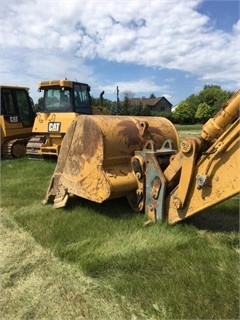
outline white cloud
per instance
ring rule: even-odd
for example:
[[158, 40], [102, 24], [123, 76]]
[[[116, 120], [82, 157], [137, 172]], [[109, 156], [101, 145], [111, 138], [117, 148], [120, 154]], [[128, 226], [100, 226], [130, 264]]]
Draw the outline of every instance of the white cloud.
[[240, 33], [240, 21], [239, 19], [237, 23], [233, 25], [233, 29], [234, 33], [238, 35], [239, 37]]
[[120, 81], [116, 83], [111, 84], [111, 85], [100, 86], [101, 89], [105, 91], [105, 93], [109, 93], [111, 94], [116, 93], [116, 88], [118, 87], [120, 91], [121, 95], [122, 94], [127, 91], [130, 91], [135, 94], [136, 92], [141, 93], [144, 97], [145, 93], [147, 97], [152, 93], [153, 93], [158, 96], [160, 95], [164, 95], [166, 97], [170, 98], [170, 94], [164, 92], [170, 92], [170, 88], [166, 85], [160, 86], [161, 85], [156, 85], [153, 80], [149, 79], [141, 79], [137, 81]]
[[[233, 26], [231, 34], [221, 30], [217, 30], [206, 15], [201, 14], [196, 10], [201, 0], [173, 0], [167, 1], [145, 0], [138, 1], [110, 0], [101, 1], [89, 0], [84, 2], [77, 0], [37, 0], [33, 1], [21, 0], [3, 0], [1, 18], [1, 45], [5, 52], [3, 56], [4, 64], [3, 76], [12, 73], [20, 68], [19, 63], [26, 67], [25, 73], [37, 76], [41, 79], [45, 76], [51, 78], [59, 76], [67, 72], [74, 76], [80, 74], [94, 80], [93, 71], [84, 66], [83, 59], [93, 59], [97, 57], [110, 61], [130, 63], [151, 67], [175, 69], [194, 74], [203, 80], [232, 81], [238, 78], [239, 68], [239, 62], [238, 58], [239, 48], [240, 20]], [[136, 92], [144, 92], [145, 80], [131, 82], [132, 91], [137, 83]], [[154, 83], [150, 81], [151, 91], [158, 91], [154, 87]], [[17, 53], [11, 56], [12, 51]], [[19, 53], [25, 56], [19, 57]]]
[[66, 77], [72, 80], [76, 80], [82, 82], [87, 82], [90, 84], [94, 81], [95, 77], [92, 68], [87, 66], [82, 59], [73, 56], [70, 58], [62, 52], [60, 56], [57, 52], [48, 52], [48, 50], [39, 50], [35, 51], [22, 48], [16, 51], [14, 49], [10, 54], [4, 53], [3, 59], [5, 60], [1, 67], [1, 83], [12, 85], [24, 85], [32, 88], [31, 94], [34, 101], [41, 96], [37, 91], [37, 85], [39, 81], [44, 80], [62, 79]]

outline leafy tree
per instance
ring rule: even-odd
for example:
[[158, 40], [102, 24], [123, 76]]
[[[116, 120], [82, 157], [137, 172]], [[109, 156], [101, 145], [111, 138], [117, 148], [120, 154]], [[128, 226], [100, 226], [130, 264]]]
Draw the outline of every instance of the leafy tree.
[[213, 113], [216, 113], [221, 107], [225, 101], [226, 101], [232, 96], [233, 92], [229, 91], [222, 90], [220, 86], [216, 85], [205, 85], [202, 91], [199, 92], [199, 98], [201, 103], [205, 103], [213, 109]]
[[125, 94], [124, 99], [122, 103], [121, 102], [120, 110], [120, 114], [125, 115], [129, 115], [131, 113], [130, 108], [131, 110], [131, 105], [129, 96], [126, 92], [126, 96]]
[[126, 97], [127, 97], [130, 101], [133, 97], [134, 99], [135, 93], [129, 90], [130, 91], [125, 91], [121, 94], [122, 96], [122, 100], [124, 101]]
[[186, 101], [180, 102], [173, 113], [173, 118], [176, 123], [185, 124], [191, 124], [195, 122], [195, 108], [192, 108], [188, 102]]
[[41, 96], [38, 100], [38, 104], [37, 102], [34, 106], [36, 112], [39, 112], [43, 110], [44, 104], [44, 98], [42, 97]]
[[196, 119], [200, 121], [198, 122], [204, 123], [210, 118], [213, 116], [214, 112], [213, 113], [213, 108], [208, 105], [208, 104], [204, 102], [205, 103], [200, 103], [198, 106], [195, 116]]
[[[210, 117], [217, 113], [223, 104], [232, 96], [233, 92], [229, 91], [222, 90], [220, 86], [216, 85], [205, 85], [203, 89], [199, 93], [198, 95], [192, 94], [179, 104], [179, 108], [177, 107], [175, 111], [172, 116], [173, 116], [173, 121], [180, 123], [193, 123], [197, 120], [203, 122], [204, 122]], [[188, 108], [182, 106], [182, 103], [186, 103], [188, 106]], [[186, 112], [186, 114], [181, 114]], [[190, 118], [192, 115], [192, 119]]]
[[151, 109], [149, 105], [145, 105], [144, 107], [142, 106], [141, 110], [141, 114], [139, 115], [144, 116], [149, 116], [151, 113]]
[[172, 122], [175, 122], [175, 119], [173, 119], [173, 113], [158, 111], [151, 111], [150, 114], [150, 116], [157, 117], [162, 117], [166, 118]]
[[99, 98], [94, 98], [96, 97], [91, 96], [91, 103], [94, 107], [95, 106], [99, 105]]
[[142, 113], [143, 106], [141, 102], [140, 105], [137, 105], [131, 106], [131, 113], [129, 114], [136, 116], [140, 116], [142, 115], [141, 111]]
[[192, 94], [185, 100], [189, 105], [189, 107], [193, 108], [195, 111], [196, 113], [199, 104], [201, 103], [199, 96], [194, 94]]
[[[104, 98], [104, 95], [103, 97], [103, 106], [109, 108], [112, 106], [113, 102], [111, 100]], [[91, 97], [91, 102], [92, 106], [96, 106], [100, 105], [100, 100], [99, 96], [98, 98], [96, 98], [92, 96]]]
[[111, 114], [116, 115], [118, 114], [118, 109], [117, 102], [115, 101], [110, 103], [112, 104], [106, 108], [110, 109], [109, 110]]
[[149, 97], [150, 98], [152, 99], [153, 97], [155, 100], [156, 97], [154, 93], [151, 93]]

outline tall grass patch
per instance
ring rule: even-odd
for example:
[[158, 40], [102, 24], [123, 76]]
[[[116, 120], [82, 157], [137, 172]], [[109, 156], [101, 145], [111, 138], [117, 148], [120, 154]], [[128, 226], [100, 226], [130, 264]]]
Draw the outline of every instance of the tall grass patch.
[[[39, 162], [24, 160], [2, 162], [2, 206], [24, 231], [35, 239], [36, 243], [55, 256], [58, 261], [77, 270], [101, 289], [96, 291], [93, 285], [91, 299], [95, 296], [112, 305], [111, 300], [114, 296], [117, 316], [123, 319], [141, 318], [154, 319], [237, 319], [239, 315], [239, 296], [238, 269], [239, 255], [238, 218], [239, 198], [232, 199], [182, 223], [172, 226], [163, 223], [144, 226], [146, 219], [143, 215], [133, 213], [125, 199], [112, 200], [99, 205], [83, 199], [72, 197], [66, 207], [56, 210], [49, 205], [43, 206], [41, 202], [44, 197], [55, 163], [46, 161]], [[87, 314], [89, 318], [97, 319], [100, 313], [90, 307]], [[110, 311], [103, 316], [111, 318], [112, 314]]]

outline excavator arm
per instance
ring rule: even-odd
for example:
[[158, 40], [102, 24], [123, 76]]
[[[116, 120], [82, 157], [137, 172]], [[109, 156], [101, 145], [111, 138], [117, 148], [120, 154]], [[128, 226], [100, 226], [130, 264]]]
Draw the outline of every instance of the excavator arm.
[[[147, 167], [146, 174], [146, 194], [150, 194], [150, 200], [147, 198], [145, 211], [151, 220], [160, 222], [165, 219], [170, 223], [174, 223], [186, 218], [236, 195], [240, 192], [240, 151], [239, 147], [240, 137], [239, 109], [240, 105], [240, 92], [238, 91], [222, 108], [216, 116], [208, 121], [203, 127], [200, 138], [188, 138], [182, 141], [180, 151], [173, 157], [169, 165], [161, 174], [157, 174], [157, 170], [152, 167], [153, 160], [149, 164], [149, 158], [146, 158]], [[154, 182], [157, 178], [160, 182], [162, 175], [166, 183], [160, 185], [159, 189], [165, 188], [164, 196], [154, 199]], [[161, 206], [162, 214], [157, 214]], [[149, 176], [154, 176], [154, 180], [151, 180]], [[157, 155], [156, 151], [154, 159]]]
[[[204, 152], [194, 167], [189, 166], [189, 176], [187, 176], [188, 168], [187, 161], [183, 161], [181, 176], [179, 184], [170, 194], [166, 200], [166, 213], [167, 219], [170, 223], [174, 223], [201, 211], [211, 207], [227, 199], [236, 195], [240, 192], [240, 166], [239, 162], [240, 158], [240, 153], [239, 144], [240, 140], [239, 136], [240, 128], [239, 120], [236, 120], [234, 124], [223, 134], [222, 134], [206, 152]], [[192, 144], [189, 152], [192, 152]]]
[[[172, 223], [176, 222], [217, 204], [227, 199], [236, 195], [240, 192], [240, 150], [239, 146], [240, 138], [240, 124], [239, 120], [240, 98], [240, 90], [226, 103], [221, 110], [203, 126], [198, 150], [193, 151], [194, 140], [192, 139], [188, 150], [183, 150], [183, 140], [181, 151], [184, 155], [182, 165], [182, 170], [179, 183], [166, 199], [166, 215], [169, 222]], [[188, 179], [185, 158], [189, 156], [189, 153], [197, 154], [198, 160], [189, 173], [190, 179], [189, 183], [184, 180]], [[185, 197], [181, 197], [183, 190], [187, 190], [185, 193]], [[165, 173], [167, 177], [168, 171]]]

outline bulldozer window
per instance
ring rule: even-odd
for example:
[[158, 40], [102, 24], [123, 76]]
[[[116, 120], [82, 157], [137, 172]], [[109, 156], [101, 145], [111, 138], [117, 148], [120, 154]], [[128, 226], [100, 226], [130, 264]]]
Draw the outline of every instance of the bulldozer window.
[[85, 85], [75, 85], [74, 88], [74, 99], [76, 112], [82, 114], [91, 114], [90, 99], [89, 91], [87, 86]]
[[60, 95], [60, 108], [66, 110], [66, 111], [71, 110], [70, 97], [69, 91], [68, 90], [64, 90], [64, 92], [61, 92]]
[[59, 88], [54, 88], [46, 90], [45, 89], [44, 100], [44, 111], [47, 112], [61, 112], [72, 111], [70, 95], [70, 90], [68, 89], [62, 90], [62, 89], [58, 87]]
[[32, 110], [31, 102], [28, 97], [27, 92], [24, 90], [16, 90], [16, 98], [20, 116], [21, 116], [22, 122], [25, 127], [31, 127], [33, 124], [34, 118], [34, 114]]
[[18, 113], [15, 107], [14, 103], [14, 99], [13, 90], [9, 89], [2, 89], [1, 92], [1, 105], [2, 103], [1, 110], [1, 114], [10, 115], [14, 115], [18, 114]]

